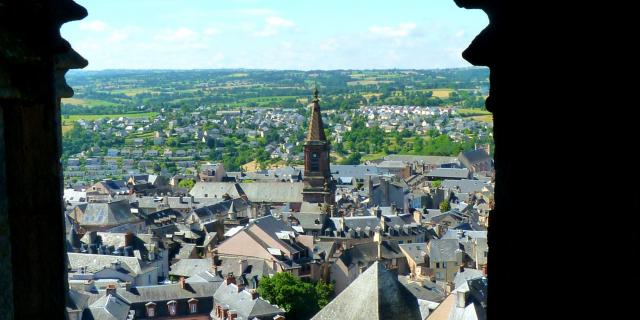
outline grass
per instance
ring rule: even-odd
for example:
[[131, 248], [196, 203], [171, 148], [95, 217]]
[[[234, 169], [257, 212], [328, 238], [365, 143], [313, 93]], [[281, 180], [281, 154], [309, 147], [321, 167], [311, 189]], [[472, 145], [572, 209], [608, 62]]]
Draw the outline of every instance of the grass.
[[480, 109], [478, 108], [474, 108], [472, 109], [460, 109], [456, 110], [457, 113], [463, 117], [480, 116], [492, 115], [489, 111]]
[[349, 86], [362, 85], [373, 85], [383, 83], [393, 83], [393, 81], [387, 80], [372, 80], [368, 79], [370, 80], [365, 80], [351, 81], [347, 82], [348, 87]]
[[298, 98], [295, 96], [271, 96], [269, 97], [262, 97], [248, 98], [242, 99], [243, 102], [250, 103], [250, 102], [261, 103], [278, 102], [287, 99], [294, 98]]
[[149, 89], [151, 88], [131, 88], [129, 89], [120, 89], [111, 91], [111, 93], [122, 94], [132, 97], [138, 94], [143, 93], [149, 93], [153, 91]]
[[84, 106], [117, 106], [117, 104], [112, 102], [101, 100], [93, 99], [71, 98], [63, 98], [62, 101], [63, 104], [70, 104]]
[[367, 161], [371, 161], [378, 160], [383, 158], [388, 154], [382, 153], [376, 153], [374, 154], [369, 154], [362, 156], [361, 161], [362, 162]]
[[492, 115], [483, 115], [481, 116], [475, 116], [471, 117], [473, 120], [478, 121], [489, 123], [493, 123], [493, 119]]

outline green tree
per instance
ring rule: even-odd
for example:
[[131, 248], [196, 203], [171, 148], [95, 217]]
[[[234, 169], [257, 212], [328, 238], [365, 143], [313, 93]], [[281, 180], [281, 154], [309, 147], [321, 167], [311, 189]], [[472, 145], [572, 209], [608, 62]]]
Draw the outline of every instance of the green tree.
[[333, 294], [334, 288], [333, 284], [329, 283], [325, 283], [322, 279], [316, 283], [315, 287], [317, 302], [318, 306], [320, 309], [327, 305], [330, 301], [330, 299]]
[[326, 305], [328, 302], [329, 292], [333, 290], [332, 285], [321, 284], [315, 286], [311, 283], [305, 282], [287, 272], [281, 272], [269, 277], [263, 277], [259, 283], [257, 290], [261, 297], [270, 301], [271, 303], [276, 304], [286, 311], [288, 319], [309, 319], [320, 310], [320, 304]]
[[351, 154], [346, 158], [340, 162], [340, 164], [347, 165], [356, 165], [360, 164], [361, 159], [361, 155], [359, 152], [355, 152]]
[[186, 189], [191, 190], [195, 184], [195, 181], [191, 179], [184, 179], [179, 182], [178, 187]]
[[446, 212], [450, 210], [450, 204], [448, 200], [447, 200], [440, 202], [439, 208], [441, 212]]

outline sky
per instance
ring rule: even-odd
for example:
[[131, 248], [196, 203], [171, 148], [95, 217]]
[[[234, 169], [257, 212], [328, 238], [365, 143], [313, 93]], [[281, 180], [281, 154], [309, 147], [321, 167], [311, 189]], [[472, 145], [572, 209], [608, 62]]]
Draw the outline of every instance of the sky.
[[471, 65], [460, 57], [462, 52], [474, 38], [489, 23], [486, 14], [479, 10], [467, 10], [457, 7], [452, 0], [164, 0], [75, 0], [89, 11], [89, 15], [84, 20], [66, 23], [61, 29], [62, 36], [70, 42], [76, 51], [89, 60], [88, 70], [120, 69], [202, 69], [225, 68], [316, 70], [351, 69], [421, 69], [467, 67]]

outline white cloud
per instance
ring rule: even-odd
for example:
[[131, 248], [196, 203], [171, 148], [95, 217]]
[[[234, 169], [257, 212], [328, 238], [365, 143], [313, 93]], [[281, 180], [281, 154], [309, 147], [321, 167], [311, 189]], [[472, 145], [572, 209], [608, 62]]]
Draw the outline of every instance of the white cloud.
[[265, 19], [265, 25], [263, 29], [259, 31], [254, 33], [255, 36], [266, 37], [277, 35], [281, 29], [284, 29], [293, 27], [296, 25], [292, 21], [284, 19], [280, 17], [274, 16], [270, 16]]
[[465, 30], [459, 30], [459, 31], [455, 33], [455, 37], [461, 37], [465, 35]]
[[198, 36], [196, 32], [192, 30], [185, 27], [181, 27], [173, 31], [169, 30], [164, 32], [156, 37], [157, 40], [172, 42], [186, 42], [195, 41]]
[[211, 28], [206, 28], [203, 32], [204, 35], [207, 36], [214, 36], [220, 34], [221, 30], [217, 28], [209, 27]]
[[406, 37], [410, 35], [414, 31], [416, 27], [416, 23], [403, 23], [396, 27], [384, 26], [383, 27], [377, 26], [373, 26], [368, 30], [372, 34], [392, 38], [397, 38]]
[[329, 38], [319, 44], [319, 48], [324, 51], [335, 51], [338, 47], [338, 43], [337, 39], [333, 38]]
[[98, 20], [93, 21], [81, 22], [78, 27], [82, 30], [96, 31], [99, 32], [105, 31], [107, 27], [106, 23], [103, 22], [99, 20]]
[[123, 31], [115, 31], [111, 33], [107, 40], [107, 41], [112, 43], [115, 42], [120, 42], [127, 39], [129, 36], [129, 34]]

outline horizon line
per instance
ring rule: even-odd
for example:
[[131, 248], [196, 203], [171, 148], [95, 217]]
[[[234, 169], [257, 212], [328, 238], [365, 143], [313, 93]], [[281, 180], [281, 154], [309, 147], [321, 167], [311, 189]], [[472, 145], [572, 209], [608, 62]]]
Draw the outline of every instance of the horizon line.
[[485, 66], [465, 66], [463, 67], [452, 67], [430, 68], [368, 68], [346, 69], [290, 69], [282, 68], [284, 69], [261, 68], [237, 68], [233, 67], [227, 68], [139, 68], [141, 69], [133, 68], [119, 68], [97, 69], [70, 69], [69, 72], [93, 72], [116, 71], [196, 71], [221, 70], [232, 71], [236, 70], [253, 71], [297, 71], [302, 72], [325, 71], [388, 71], [392, 70], [401, 71], [409, 71], [424, 70], [428, 71], [437, 70], [464, 69], [490, 69]]

